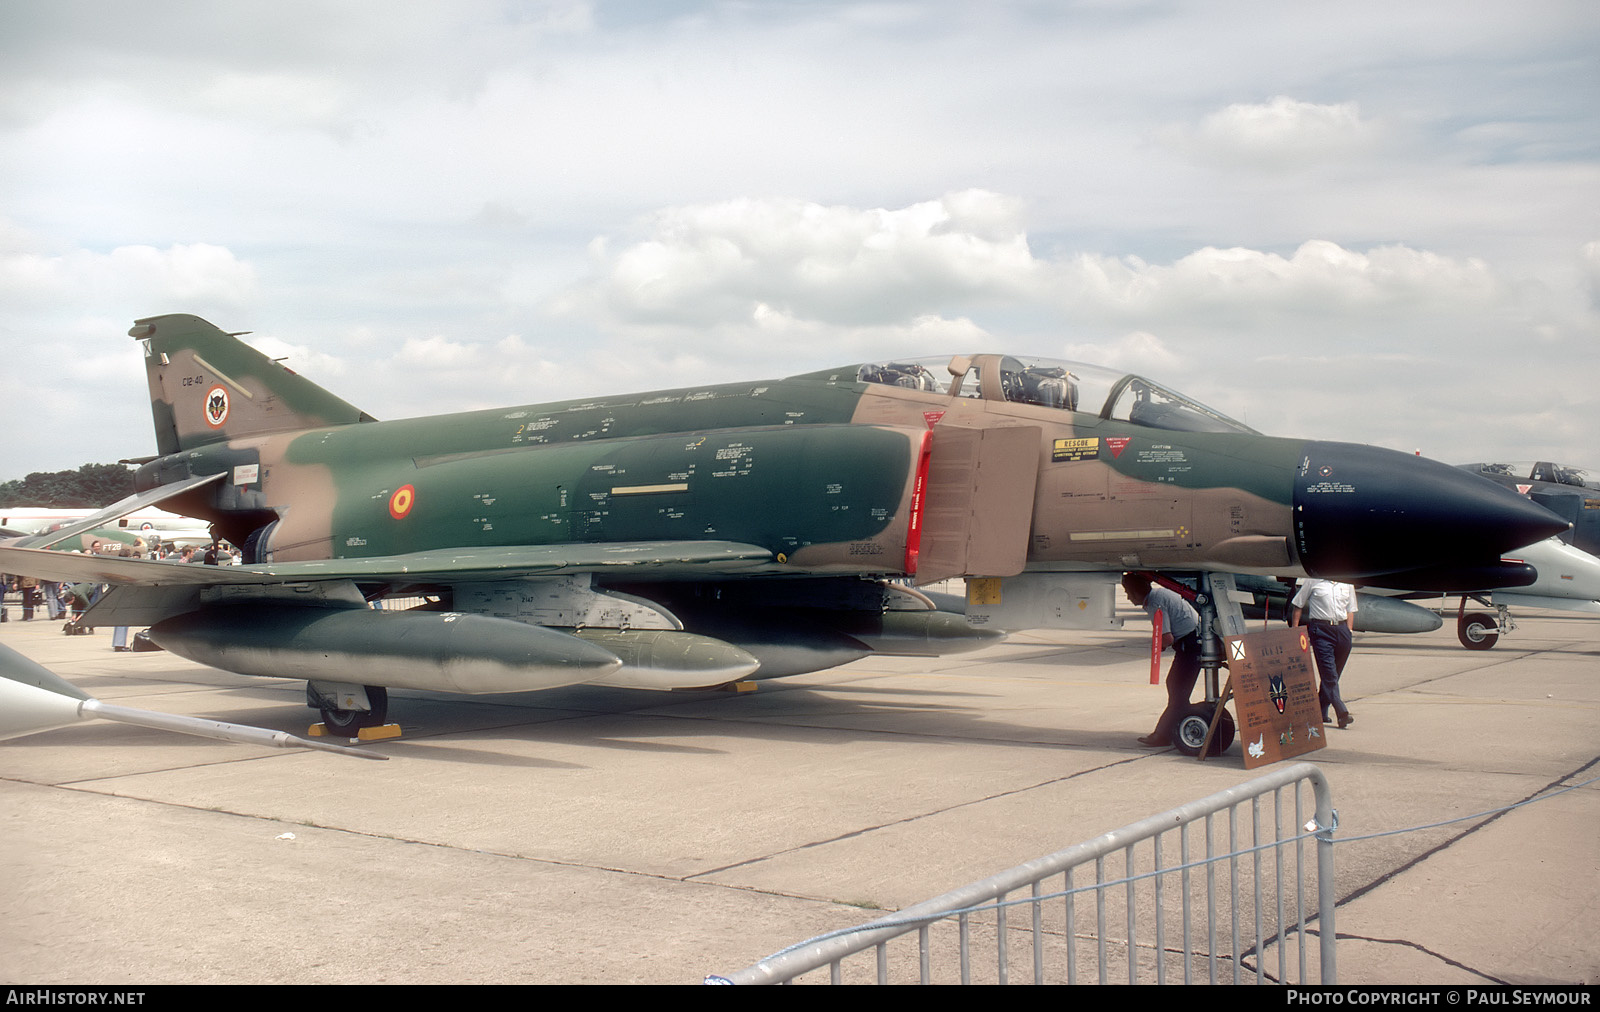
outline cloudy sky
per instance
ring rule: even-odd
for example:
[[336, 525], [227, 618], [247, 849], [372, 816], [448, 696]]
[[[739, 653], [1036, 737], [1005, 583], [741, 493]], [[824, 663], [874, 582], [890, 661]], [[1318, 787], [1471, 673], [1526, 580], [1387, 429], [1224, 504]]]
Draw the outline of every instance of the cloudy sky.
[[1321, 5], [1223, 0], [1061, 0], [1057, 2], [395, 2], [52, 2], [4, 3], [0, 15], [0, 480], [154, 451], [140, 356], [125, 331], [137, 316], [189, 311], [236, 332], [380, 418], [797, 372], [871, 358], [985, 350], [1079, 359], [1139, 370], [1272, 433], [1369, 442], [1456, 462], [1492, 458], [1600, 464], [1600, 16], [1593, 0], [1349, 0]]

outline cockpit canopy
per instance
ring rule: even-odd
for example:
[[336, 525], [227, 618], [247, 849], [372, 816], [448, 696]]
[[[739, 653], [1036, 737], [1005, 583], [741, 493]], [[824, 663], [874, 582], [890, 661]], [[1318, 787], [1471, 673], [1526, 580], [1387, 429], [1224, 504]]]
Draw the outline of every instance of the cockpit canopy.
[[856, 380], [954, 396], [1005, 401], [1096, 414], [1102, 419], [1123, 421], [1147, 427], [1179, 431], [1256, 433], [1250, 427], [1175, 391], [1139, 376], [1076, 362], [997, 355], [975, 355], [950, 358], [911, 359], [861, 364]]
[[1509, 478], [1568, 485], [1590, 489], [1600, 489], [1600, 476], [1587, 469], [1543, 461], [1525, 462], [1464, 464], [1466, 469], [1488, 476], [1504, 479]]

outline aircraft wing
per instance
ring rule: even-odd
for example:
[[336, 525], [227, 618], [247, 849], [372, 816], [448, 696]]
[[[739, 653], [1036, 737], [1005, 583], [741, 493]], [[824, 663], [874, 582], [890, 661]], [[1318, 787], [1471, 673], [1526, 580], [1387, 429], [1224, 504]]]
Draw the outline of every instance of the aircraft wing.
[[110, 525], [134, 512], [150, 507], [184, 493], [222, 479], [227, 472], [192, 477], [129, 496], [85, 518], [30, 542], [33, 547], [46, 548], [70, 537]]
[[263, 586], [330, 581], [366, 583], [455, 583], [591, 572], [623, 573], [645, 579], [720, 575], [752, 571], [776, 560], [770, 550], [753, 545], [719, 541], [662, 541], [534, 546], [504, 546], [434, 550], [404, 555], [235, 566], [210, 566], [83, 555], [0, 545], [0, 571], [62, 582], [85, 582], [158, 587]]
[[1586, 600], [1526, 594], [1512, 594], [1496, 591], [1492, 597], [1494, 604], [1512, 607], [1526, 607], [1594, 614], [1600, 614], [1600, 600]]

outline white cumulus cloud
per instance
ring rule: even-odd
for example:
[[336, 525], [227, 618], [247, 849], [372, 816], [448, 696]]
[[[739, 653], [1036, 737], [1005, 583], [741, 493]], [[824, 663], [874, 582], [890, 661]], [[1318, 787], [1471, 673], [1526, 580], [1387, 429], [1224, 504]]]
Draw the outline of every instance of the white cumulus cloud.
[[1579, 252], [1580, 270], [1584, 285], [1588, 292], [1591, 304], [1600, 309], [1600, 241], [1591, 241], [1583, 245]]
[[1362, 117], [1357, 102], [1320, 104], [1279, 96], [1265, 103], [1229, 105], [1206, 116], [1188, 139], [1208, 156], [1232, 163], [1252, 165], [1265, 168], [1317, 162], [1359, 152], [1372, 143], [1374, 130]]
[[197, 303], [238, 305], [253, 300], [258, 292], [254, 269], [225, 247], [198, 243], [173, 245], [164, 250], [144, 245], [122, 246], [106, 254], [82, 249], [59, 255], [20, 252], [0, 258], [0, 295], [17, 303], [53, 304], [69, 298], [81, 306], [112, 303], [147, 307]]
[[710, 324], [776, 314], [789, 319], [849, 325], [898, 325], [975, 301], [1015, 298], [1033, 289], [1044, 266], [1031, 254], [1014, 199], [984, 191], [964, 191], [899, 209], [834, 207], [792, 199], [745, 199], [665, 209], [648, 220], [648, 235], [613, 253], [609, 241], [590, 246], [600, 276], [567, 296], [564, 309], [603, 308], [622, 322]]
[[1503, 284], [1485, 262], [1472, 258], [1460, 259], [1402, 246], [1384, 246], [1361, 252], [1319, 239], [1305, 241], [1290, 256], [1254, 249], [1205, 247], [1167, 264], [1149, 264], [1136, 257], [1117, 258], [1091, 254], [1079, 255], [1060, 266], [1062, 298], [1072, 307], [1161, 316], [1213, 309], [1354, 313], [1376, 309], [1468, 309], [1493, 303], [1503, 294]]

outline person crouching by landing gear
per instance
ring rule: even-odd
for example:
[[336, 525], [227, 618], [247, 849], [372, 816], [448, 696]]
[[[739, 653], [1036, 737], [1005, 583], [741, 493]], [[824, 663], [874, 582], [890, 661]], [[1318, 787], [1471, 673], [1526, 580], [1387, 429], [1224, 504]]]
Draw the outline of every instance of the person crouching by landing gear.
[[1324, 724], [1330, 722], [1329, 709], [1331, 705], [1337, 720], [1337, 728], [1344, 729], [1354, 722], [1353, 716], [1343, 702], [1338, 682], [1352, 650], [1354, 614], [1358, 608], [1355, 588], [1349, 584], [1313, 578], [1305, 581], [1292, 598], [1291, 627], [1300, 625], [1303, 613], [1311, 648], [1319, 673], [1319, 699]]
[[1159, 611], [1162, 616], [1162, 649], [1172, 648], [1174, 656], [1166, 677], [1167, 704], [1153, 732], [1138, 739], [1141, 744], [1151, 747], [1161, 747], [1171, 744], [1178, 722], [1187, 708], [1201, 668], [1201, 646], [1199, 640], [1199, 617], [1194, 608], [1178, 594], [1164, 587], [1154, 586], [1149, 578], [1135, 573], [1123, 575], [1122, 587], [1132, 603], [1153, 617]]
[[70, 610], [63, 627], [63, 632], [67, 635], [84, 635], [92, 633], [93, 629], [83, 621], [85, 612], [93, 602], [98, 586], [88, 583], [78, 583], [68, 586], [66, 593], [66, 599], [70, 606]]

